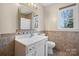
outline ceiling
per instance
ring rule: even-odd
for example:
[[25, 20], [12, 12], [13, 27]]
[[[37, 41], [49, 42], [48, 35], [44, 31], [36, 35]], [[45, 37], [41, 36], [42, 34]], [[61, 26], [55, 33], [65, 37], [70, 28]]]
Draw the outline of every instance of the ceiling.
[[44, 6], [42, 7], [47, 7], [53, 5], [55, 3], [40, 3], [40, 5]]

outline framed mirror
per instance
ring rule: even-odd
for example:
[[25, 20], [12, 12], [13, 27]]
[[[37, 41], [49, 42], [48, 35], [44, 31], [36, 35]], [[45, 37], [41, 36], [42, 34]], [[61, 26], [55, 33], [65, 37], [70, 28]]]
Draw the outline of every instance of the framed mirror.
[[18, 29], [23, 30], [31, 30], [32, 26], [31, 28], [32, 24], [31, 21], [32, 23], [32, 16], [33, 12], [32, 9], [24, 5], [21, 5], [18, 9], [19, 22], [18, 20], [19, 24], [18, 22]]

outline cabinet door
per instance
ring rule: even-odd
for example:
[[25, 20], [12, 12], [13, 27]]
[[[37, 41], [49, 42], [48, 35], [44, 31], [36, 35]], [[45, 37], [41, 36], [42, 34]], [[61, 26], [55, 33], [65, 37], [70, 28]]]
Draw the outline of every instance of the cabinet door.
[[43, 41], [40, 41], [36, 43], [35, 43], [32, 45], [28, 47], [28, 52], [27, 56], [44, 56], [45, 54], [45, 50], [46, 52], [45, 47], [45, 40], [41, 40]]
[[27, 47], [26, 46], [22, 44], [17, 41], [15, 41], [15, 56], [25, 56], [27, 52]]
[[26, 55], [29, 56], [36, 56], [36, 42], [35, 44], [31, 45], [28, 47], [28, 51]]
[[45, 40], [43, 40], [39, 42], [36, 44], [36, 56], [44, 56], [45, 54], [45, 50], [44, 52], [45, 48]]

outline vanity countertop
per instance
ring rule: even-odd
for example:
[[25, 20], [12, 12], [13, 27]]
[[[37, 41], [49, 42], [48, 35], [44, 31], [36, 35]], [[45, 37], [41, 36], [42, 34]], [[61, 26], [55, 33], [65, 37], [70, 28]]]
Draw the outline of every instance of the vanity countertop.
[[27, 37], [15, 38], [15, 40], [24, 45], [28, 45], [27, 46], [40, 41], [46, 39], [44, 40], [48, 40], [48, 37], [47, 36], [43, 36], [38, 35], [31, 37]]

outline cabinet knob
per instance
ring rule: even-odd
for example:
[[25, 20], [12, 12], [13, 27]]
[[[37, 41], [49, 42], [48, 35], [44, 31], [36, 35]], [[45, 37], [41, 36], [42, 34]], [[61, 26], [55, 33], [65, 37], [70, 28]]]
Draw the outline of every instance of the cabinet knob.
[[28, 49], [31, 50], [33, 49]]

